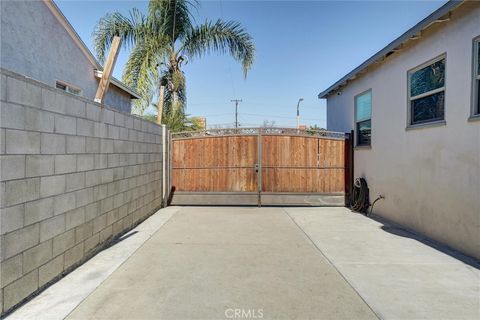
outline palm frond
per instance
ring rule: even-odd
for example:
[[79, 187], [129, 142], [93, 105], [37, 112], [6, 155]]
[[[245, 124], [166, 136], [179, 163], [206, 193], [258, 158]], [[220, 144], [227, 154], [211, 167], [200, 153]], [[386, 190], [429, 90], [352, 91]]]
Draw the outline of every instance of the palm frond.
[[139, 10], [134, 8], [130, 13], [130, 17], [127, 17], [118, 12], [107, 14], [98, 21], [92, 34], [96, 54], [101, 63], [103, 63], [105, 58], [106, 53], [110, 47], [114, 36], [119, 36], [122, 41], [122, 46], [126, 48], [134, 46], [136, 42], [141, 38], [148, 29], [146, 18]]
[[177, 39], [181, 39], [192, 26], [193, 17], [191, 13], [191, 9], [195, 9], [198, 5], [198, 1], [180, 0], [150, 0], [148, 8], [149, 21], [155, 21], [156, 31], [169, 36], [171, 42], [175, 42]]
[[208, 21], [203, 24], [190, 30], [187, 34], [184, 40], [184, 45], [182, 49], [185, 54], [190, 57], [201, 57], [206, 54], [212, 52], [222, 53], [223, 54], [228, 53], [237, 61], [241, 62], [245, 76], [253, 64], [255, 49], [252, 38], [241, 26], [238, 22], [226, 22], [218, 20], [214, 23]]

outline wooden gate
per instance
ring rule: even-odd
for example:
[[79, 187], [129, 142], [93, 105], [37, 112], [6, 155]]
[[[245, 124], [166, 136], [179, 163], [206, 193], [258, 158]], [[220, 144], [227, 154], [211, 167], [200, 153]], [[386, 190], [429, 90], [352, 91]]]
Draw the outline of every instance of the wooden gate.
[[343, 206], [349, 190], [350, 172], [350, 141], [347, 134], [323, 131], [301, 131], [296, 129], [278, 128], [243, 128], [239, 129], [220, 129], [197, 132], [177, 133], [172, 135], [171, 154], [171, 167], [172, 205], [278, 205]]

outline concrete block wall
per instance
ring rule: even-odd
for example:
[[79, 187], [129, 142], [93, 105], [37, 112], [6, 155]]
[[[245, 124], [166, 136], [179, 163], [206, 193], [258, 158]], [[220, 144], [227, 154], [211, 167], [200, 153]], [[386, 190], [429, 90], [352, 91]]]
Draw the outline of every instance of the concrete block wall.
[[162, 201], [162, 176], [163, 142], [161, 126], [69, 94], [11, 72], [1, 69], [0, 155], [0, 206], [1, 276], [0, 301], [2, 313], [10, 309], [34, 292], [65, 271], [79, 263], [97, 247], [112, 237], [121, 233], [159, 208]]

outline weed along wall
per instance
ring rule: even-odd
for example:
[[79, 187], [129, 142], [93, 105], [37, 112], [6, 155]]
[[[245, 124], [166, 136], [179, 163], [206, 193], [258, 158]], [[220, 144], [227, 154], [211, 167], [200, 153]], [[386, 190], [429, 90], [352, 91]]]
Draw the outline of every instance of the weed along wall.
[[1, 169], [0, 196], [1, 218], [1, 288], [0, 296], [3, 313], [65, 271], [71, 269], [87, 258], [94, 250], [113, 237], [128, 229], [157, 210], [162, 204], [162, 159], [168, 159], [163, 153], [162, 127], [136, 117], [118, 112], [85, 99], [71, 95], [2, 69], [1, 74], [1, 127], [0, 131]]

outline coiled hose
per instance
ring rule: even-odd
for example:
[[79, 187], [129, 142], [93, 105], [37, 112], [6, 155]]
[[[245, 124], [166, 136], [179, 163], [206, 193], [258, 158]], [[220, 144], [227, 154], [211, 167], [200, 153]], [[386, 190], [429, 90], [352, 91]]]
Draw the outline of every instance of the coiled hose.
[[351, 207], [353, 211], [359, 212], [367, 214], [368, 213], [368, 209], [370, 205], [369, 198], [369, 191], [367, 183], [364, 178], [358, 178], [354, 181], [353, 192], [353, 197]]

